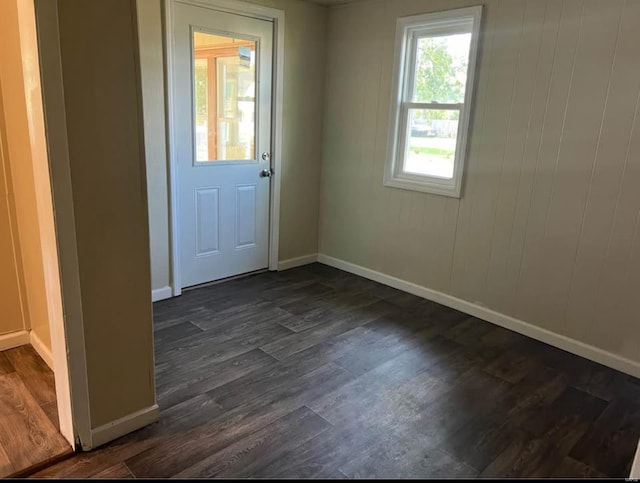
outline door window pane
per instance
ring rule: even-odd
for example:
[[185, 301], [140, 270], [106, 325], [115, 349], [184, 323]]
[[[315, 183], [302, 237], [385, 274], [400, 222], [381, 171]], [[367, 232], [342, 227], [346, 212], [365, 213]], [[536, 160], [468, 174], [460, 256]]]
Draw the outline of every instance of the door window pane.
[[199, 161], [208, 159], [208, 59], [204, 58], [196, 58], [194, 63], [195, 103], [195, 133], [196, 159]]
[[194, 32], [194, 103], [195, 119], [194, 123], [195, 157], [196, 162], [220, 161], [247, 161], [256, 159], [255, 150], [256, 125], [255, 121], [256, 87], [256, 42], [198, 32]]
[[413, 102], [435, 103], [463, 103], [465, 97], [471, 33], [419, 38], [417, 42], [414, 89]]
[[409, 109], [409, 114], [406, 153], [403, 170], [408, 173], [447, 179], [453, 179], [454, 166], [460, 110]]

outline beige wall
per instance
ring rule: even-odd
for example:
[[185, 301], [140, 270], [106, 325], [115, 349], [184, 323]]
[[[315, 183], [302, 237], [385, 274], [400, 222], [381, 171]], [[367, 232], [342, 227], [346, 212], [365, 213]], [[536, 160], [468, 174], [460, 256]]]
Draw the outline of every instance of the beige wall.
[[319, 189], [322, 153], [322, 115], [324, 107], [324, 93], [326, 50], [326, 30], [327, 8], [297, 0], [253, 1], [251, 2], [285, 10], [284, 102], [283, 121], [282, 183], [281, 192], [279, 260], [286, 260], [318, 252]]
[[[484, 0], [411, 0], [393, 1], [373, 0], [330, 9], [325, 125], [321, 199], [320, 252], [478, 304], [633, 361], [640, 362], [640, 306], [637, 295], [640, 280], [640, 126], [638, 116], [640, 21], [640, 2], [616, 0]], [[463, 195], [457, 199], [383, 187], [383, 169], [386, 155], [395, 25], [396, 17], [485, 3], [482, 43]]]
[[24, 12], [23, 0], [3, 0], [0, 18], [0, 80], [3, 92], [2, 103], [4, 122], [1, 127], [6, 145], [5, 153], [10, 169], [11, 184], [15, 205], [15, 215], [19, 245], [18, 263], [21, 268], [24, 279], [24, 298], [27, 307], [24, 314], [29, 314], [24, 326], [33, 331], [47, 349], [51, 350], [49, 323], [50, 312], [53, 308], [52, 301], [48, 299], [47, 277], [57, 277], [56, 253], [52, 229], [52, 220], [46, 223], [47, 210], [51, 209], [46, 152], [43, 152], [44, 138], [36, 139], [39, 134], [37, 114], [30, 109], [31, 102], [40, 94], [31, 90], [40, 86], [35, 86], [29, 70], [34, 63], [23, 61], [23, 52], [29, 52], [28, 38], [21, 38], [20, 23], [20, 7]]
[[151, 279], [152, 288], [157, 290], [170, 286], [170, 262], [168, 175], [165, 112], [166, 114], [165, 97], [162, 14], [161, 0], [137, 0], [141, 73], [143, 92], [143, 109], [145, 137], [146, 171], [148, 188], [149, 226], [150, 233]]
[[[6, 334], [26, 329], [27, 315], [23, 313], [20, 282], [21, 270], [18, 266], [18, 243], [15, 222], [15, 209], [13, 205], [13, 195], [10, 180], [10, 175], [8, 159], [5, 159], [3, 134], [0, 130], [0, 295], [0, 315], [0, 336]], [[3, 115], [0, 109], [0, 125], [4, 124], [1, 120]], [[2, 90], [0, 84], [0, 104], [2, 97]]]
[[[284, 260], [317, 253], [319, 193], [324, 85], [326, 8], [299, 0], [253, 0], [249, 2], [285, 10], [285, 54], [283, 134], [282, 174], [279, 259]], [[161, 0], [138, 0], [139, 23], [144, 105], [148, 183], [153, 290], [169, 286], [169, 247], [167, 181], [167, 167], [165, 144], [164, 102], [163, 95], [164, 88], [162, 52]]]
[[[68, 135], [68, 156], [73, 204], [86, 361], [91, 427], [95, 428], [135, 412], [149, 408], [155, 403], [150, 293], [150, 264], [140, 86], [138, 71], [135, 3], [130, 0], [111, 0], [107, 2], [87, 2], [83, 0], [58, 0], [58, 11], [66, 128]], [[46, 75], [43, 81], [48, 92], [47, 81], [59, 82], [60, 78]], [[56, 153], [63, 155], [63, 150], [58, 142]]]

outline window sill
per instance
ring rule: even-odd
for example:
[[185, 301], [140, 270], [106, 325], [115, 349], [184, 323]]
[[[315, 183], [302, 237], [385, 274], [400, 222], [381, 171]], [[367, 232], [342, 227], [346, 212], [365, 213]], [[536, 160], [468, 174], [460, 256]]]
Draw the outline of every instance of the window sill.
[[389, 178], [384, 180], [384, 186], [389, 187], [428, 193], [436, 195], [446, 196], [456, 198], [460, 198], [461, 187], [453, 184], [447, 184], [435, 181], [431, 182], [427, 180], [421, 181], [412, 180], [394, 177], [395, 178]]

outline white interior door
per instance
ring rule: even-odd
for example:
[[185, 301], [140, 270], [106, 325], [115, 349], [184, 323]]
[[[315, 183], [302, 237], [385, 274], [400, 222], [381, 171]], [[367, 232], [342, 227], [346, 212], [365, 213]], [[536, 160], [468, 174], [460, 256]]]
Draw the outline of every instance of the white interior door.
[[273, 53], [273, 22], [266, 21], [175, 2], [173, 13], [174, 58], [173, 63], [174, 139], [175, 143], [181, 279], [182, 288], [268, 268], [271, 130], [271, 97]]

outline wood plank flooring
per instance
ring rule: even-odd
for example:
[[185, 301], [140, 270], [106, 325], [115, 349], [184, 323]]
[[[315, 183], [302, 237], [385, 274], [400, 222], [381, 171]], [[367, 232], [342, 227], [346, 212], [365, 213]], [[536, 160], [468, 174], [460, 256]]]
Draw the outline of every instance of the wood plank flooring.
[[636, 379], [448, 308], [320, 264], [315, 264], [280, 273], [267, 273], [187, 292], [181, 297], [154, 305], [158, 401], [162, 420], [93, 452], [80, 454], [36, 474], [40, 477], [247, 477], [318, 478], [561, 477], [627, 477], [640, 435], [640, 383]]
[[59, 432], [54, 381], [52, 372], [30, 346], [23, 346], [0, 353], [0, 477], [18, 476], [31, 472], [72, 453], [71, 447]]

